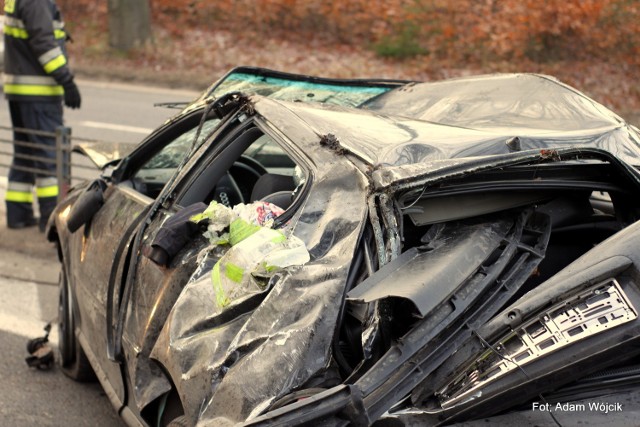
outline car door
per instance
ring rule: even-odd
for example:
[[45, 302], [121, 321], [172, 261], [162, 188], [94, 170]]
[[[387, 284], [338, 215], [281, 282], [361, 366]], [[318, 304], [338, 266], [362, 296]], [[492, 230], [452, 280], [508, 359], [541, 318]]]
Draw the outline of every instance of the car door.
[[[209, 141], [175, 185], [176, 200], [174, 204], [160, 209], [150, 221], [141, 243], [141, 256], [129, 263], [137, 263], [135, 280], [131, 282], [131, 289], [123, 289], [123, 296], [130, 292], [130, 297], [126, 302], [126, 316], [118, 320], [123, 323], [115, 328], [123, 334], [115, 339], [121, 340], [127, 375], [133, 383], [132, 391], [137, 408], [143, 408], [172, 387], [156, 363], [149, 358], [167, 318], [177, 298], [198, 267], [198, 253], [209, 244], [202, 232], [190, 237], [182, 249], [178, 252], [164, 265], [160, 265], [143, 254], [148, 253], [159, 231], [169, 218], [194, 203], [200, 203], [204, 206], [214, 200], [220, 203], [252, 203], [254, 198], [262, 200], [268, 195], [253, 191], [262, 176], [279, 176], [283, 182], [290, 179], [290, 187], [279, 187], [265, 192], [290, 193], [292, 198], [282, 217], [290, 217], [299, 204], [292, 197], [297, 183], [300, 187], [296, 194], [303, 194], [308, 173], [303, 172], [308, 169], [295, 153], [291, 154], [292, 147], [282, 148], [282, 141], [277, 142], [251, 121], [230, 120], [228, 125]], [[295, 182], [293, 174], [297, 166], [305, 177]], [[191, 321], [199, 321], [195, 316]], [[183, 401], [191, 401], [183, 396]]]
[[[78, 301], [79, 337], [101, 382], [116, 407], [124, 402], [126, 393], [120, 364], [115, 359], [108, 337], [110, 308], [117, 310], [113, 304], [119, 300], [122, 279], [125, 275], [127, 255], [133, 235], [138, 227], [142, 213], [150, 208], [160, 191], [189, 149], [199, 126], [202, 111], [195, 111], [165, 125], [149, 137], [129, 156], [123, 160], [113, 173], [114, 181], [105, 187], [104, 204], [84, 227], [78, 230], [71, 240], [67, 268]], [[217, 125], [219, 119], [213, 118], [204, 123], [200, 132], [203, 136]]]

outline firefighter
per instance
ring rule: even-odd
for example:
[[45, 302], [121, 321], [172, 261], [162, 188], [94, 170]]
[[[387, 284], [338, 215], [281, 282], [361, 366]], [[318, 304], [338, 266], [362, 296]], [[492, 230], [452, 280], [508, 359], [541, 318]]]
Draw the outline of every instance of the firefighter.
[[[4, 73], [4, 90], [9, 106], [13, 127], [53, 132], [64, 123], [62, 102], [69, 108], [80, 108], [81, 96], [68, 65], [65, 43], [67, 36], [60, 12], [54, 0], [5, 0], [4, 37], [5, 44]], [[14, 144], [14, 153], [8, 177], [8, 185], [5, 199], [7, 210], [7, 227], [16, 229], [37, 225], [33, 210], [33, 186], [37, 197], [40, 215], [39, 229], [43, 231], [49, 216], [55, 207], [59, 190], [56, 176], [55, 151], [31, 146]], [[14, 141], [23, 141], [33, 144], [43, 144], [55, 148], [55, 138], [16, 131], [14, 129]]]

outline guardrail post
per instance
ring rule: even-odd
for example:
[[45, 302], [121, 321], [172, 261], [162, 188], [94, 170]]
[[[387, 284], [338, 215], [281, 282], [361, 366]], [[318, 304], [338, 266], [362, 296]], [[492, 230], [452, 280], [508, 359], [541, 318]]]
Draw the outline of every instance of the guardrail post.
[[56, 173], [59, 189], [58, 201], [62, 200], [66, 195], [71, 185], [71, 128], [63, 126], [61, 126], [56, 129]]

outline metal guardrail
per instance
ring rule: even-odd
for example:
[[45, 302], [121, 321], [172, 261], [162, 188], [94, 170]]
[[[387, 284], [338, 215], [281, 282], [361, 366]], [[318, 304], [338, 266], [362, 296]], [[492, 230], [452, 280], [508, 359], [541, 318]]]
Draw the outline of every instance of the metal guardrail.
[[[0, 126], [0, 131], [12, 132], [10, 139], [0, 138], [0, 167], [5, 167], [35, 174], [51, 176], [51, 170], [41, 168], [16, 165], [12, 166], [13, 157], [41, 164], [55, 164], [56, 173], [59, 189], [58, 200], [64, 199], [71, 186], [72, 181], [72, 163], [71, 159], [72, 147], [72, 142], [97, 142], [97, 141], [79, 138], [71, 138], [71, 128], [63, 126], [57, 128], [55, 132], [49, 132], [31, 129]], [[34, 135], [52, 138], [56, 143], [52, 145], [14, 140], [13, 131], [24, 135]], [[18, 153], [14, 153], [13, 146], [37, 149], [48, 152], [54, 152], [55, 156], [47, 157]], [[95, 171], [95, 167], [74, 163], [73, 169], [85, 169]]]

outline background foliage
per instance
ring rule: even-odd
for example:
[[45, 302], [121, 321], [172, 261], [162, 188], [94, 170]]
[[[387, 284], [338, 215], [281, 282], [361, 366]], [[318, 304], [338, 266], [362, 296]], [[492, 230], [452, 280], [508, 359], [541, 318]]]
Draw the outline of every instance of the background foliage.
[[[221, 2], [205, 0], [150, 0], [155, 30], [155, 42], [126, 55], [110, 52], [100, 41], [106, 31], [106, 4], [92, 0], [57, 0], [79, 41], [85, 44], [85, 50], [75, 49], [77, 53], [95, 59], [107, 55], [115, 62], [131, 61], [166, 73], [170, 70], [222, 70], [242, 63], [339, 77], [370, 76], [419, 79], [447, 77], [470, 73], [504, 71], [531, 71], [552, 74], [592, 94], [610, 106], [640, 110], [640, 91], [635, 83], [640, 67], [640, 2], [633, 0], [352, 0], [235, 0]], [[94, 48], [86, 48], [86, 41], [93, 41]], [[604, 80], [614, 80], [615, 85], [608, 85]]]
[[[194, 27], [224, 30], [236, 30], [287, 37], [292, 34], [324, 38], [327, 42], [371, 46], [383, 55], [404, 56], [427, 54], [459, 60], [483, 61], [499, 59], [519, 59], [526, 58], [543, 61], [572, 58], [610, 58], [613, 53], [616, 59], [638, 64], [640, 49], [640, 5], [634, 0], [349, 0], [240, 0], [221, 2], [211, 2], [207, 0], [151, 0], [154, 21], [175, 36], [186, 36]], [[105, 3], [91, 0], [61, 0], [66, 13], [74, 19], [90, 15], [101, 21], [106, 13]]]

